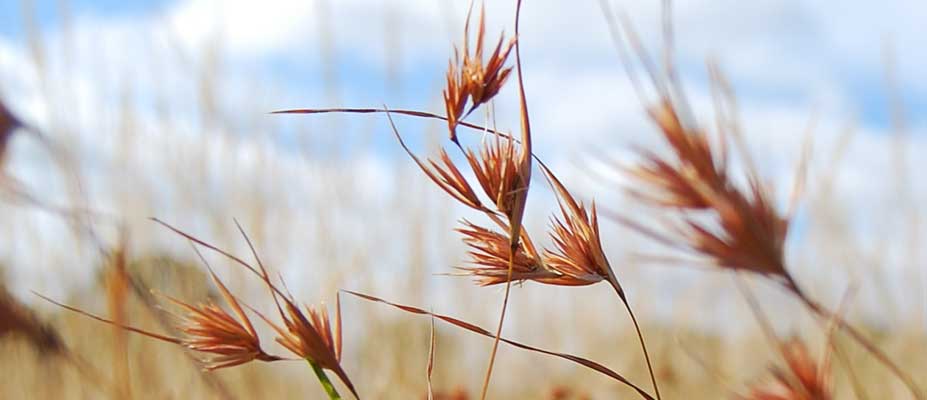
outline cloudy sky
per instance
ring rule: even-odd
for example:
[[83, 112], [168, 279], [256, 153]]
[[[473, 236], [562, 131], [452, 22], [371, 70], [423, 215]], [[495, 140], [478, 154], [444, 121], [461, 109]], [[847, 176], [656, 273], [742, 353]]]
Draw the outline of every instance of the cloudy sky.
[[[252, 145], [285, 157], [301, 145], [297, 131], [308, 123], [319, 130], [336, 129], [347, 137], [362, 136], [376, 144], [354, 153], [349, 145], [339, 148], [346, 157], [364, 158], [364, 166], [387, 164], [399, 154], [383, 120], [376, 118], [338, 119], [267, 116], [266, 111], [291, 107], [380, 106], [441, 111], [440, 90], [452, 43], [459, 43], [467, 3], [462, 0], [403, 0], [221, 1], [199, 0], [151, 1], [80, 0], [72, 1], [5, 1], [0, 7], [0, 95], [25, 119], [42, 128], [64, 130], [87, 161], [118, 159], [118, 126], [128, 107], [144, 132], [140, 155], [159, 144], [207, 141], [227, 130], [237, 131], [236, 157], [246, 159]], [[815, 156], [812, 177], [834, 175], [837, 209], [846, 210], [865, 254], [912, 246], [908, 206], [927, 202], [927, 188], [920, 177], [927, 131], [927, 56], [923, 23], [927, 18], [927, 5], [919, 1], [775, 1], [694, 0], [674, 2], [677, 59], [685, 84], [703, 122], [711, 122], [706, 60], [716, 60], [734, 84], [749, 142], [766, 176], [780, 187], [789, 185], [807, 127], [814, 120]], [[582, 160], [592, 150], [619, 154], [630, 144], [654, 144], [655, 138], [620, 66], [598, 1], [526, 0], [521, 41], [526, 82], [539, 154], [570, 174], [590, 165]], [[625, 1], [612, 4], [627, 11], [647, 46], [660, 52], [660, 1]], [[487, 0], [490, 37], [512, 32], [513, 1]], [[902, 101], [907, 136], [899, 142], [893, 129], [886, 79], [889, 64], [897, 94]], [[496, 103], [499, 126], [516, 127], [511, 86]], [[12, 160], [12, 173], [41, 186], [42, 181], [27, 155]], [[390, 190], [375, 166], [360, 172], [379, 190]], [[430, 132], [420, 122], [404, 120], [399, 127], [410, 132]], [[895, 257], [896, 268], [911, 270], [923, 261]], [[831, 172], [842, 142], [847, 145], [838, 172]], [[171, 115], [174, 130], [160, 132], [163, 116]], [[252, 140], [271, 130], [278, 133], [269, 142]], [[899, 161], [909, 180], [897, 181]], [[324, 159], [332, 145], [313, 154]], [[585, 193], [596, 195], [592, 184]]]

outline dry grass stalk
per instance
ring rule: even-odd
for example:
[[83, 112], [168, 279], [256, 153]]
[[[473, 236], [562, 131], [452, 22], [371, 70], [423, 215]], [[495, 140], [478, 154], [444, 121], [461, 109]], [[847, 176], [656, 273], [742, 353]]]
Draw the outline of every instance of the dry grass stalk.
[[642, 331], [625, 293], [606, 256], [602, 247], [597, 214], [594, 202], [589, 212], [580, 202], [578, 202], [562, 183], [543, 163], [542, 169], [554, 189], [560, 205], [562, 220], [554, 216], [551, 234], [556, 250], [546, 250], [547, 259], [545, 264], [551, 269], [578, 282], [595, 283], [602, 280], [609, 282], [625, 307], [634, 326], [645, 360], [656, 398], [661, 399], [658, 383]]
[[[182, 315], [175, 315], [178, 321], [175, 327], [183, 333], [183, 337], [172, 337], [121, 324], [57, 302], [40, 295], [45, 300], [72, 311], [111, 325], [155, 339], [179, 345], [207, 355], [202, 361], [208, 371], [236, 366], [253, 361], [274, 362], [285, 358], [268, 354], [262, 349], [259, 336], [238, 300], [220, 280], [198, 250], [194, 247], [209, 272], [214, 283], [231, 310], [231, 314], [212, 302], [202, 305], [192, 305], [169, 296], [163, 297], [186, 312]], [[331, 399], [341, 398], [322, 369], [334, 371], [356, 398], [359, 398], [353, 385], [340, 365], [341, 345], [341, 328], [340, 307], [336, 307], [336, 317], [333, 325], [326, 310], [306, 307], [305, 313], [300, 309], [292, 295], [285, 292], [272, 283], [249, 238], [245, 237], [258, 263], [259, 270], [237, 257], [159, 220], [154, 220], [195, 243], [215, 251], [241, 265], [262, 279], [269, 290], [282, 320], [282, 325], [273, 322], [263, 314], [251, 309], [278, 333], [277, 342], [299, 357], [308, 361]]]
[[[594, 361], [569, 354], [555, 352], [527, 345], [501, 337], [500, 341], [517, 348], [566, 360], [597, 372], [610, 378], [632, 389], [642, 398], [648, 400], [654, 400], [654, 398], [644, 390], [620, 374]], [[456, 318], [431, 312], [420, 308], [391, 302], [377, 297], [346, 290], [341, 291], [368, 301], [385, 304], [411, 314], [426, 315], [479, 335], [494, 339], [498, 336], [483, 328]]]
[[[514, 257], [518, 251], [531, 173], [531, 141], [526, 102], [520, 75], [519, 84], [521, 96], [522, 137], [518, 147], [513, 137], [499, 138], [484, 144], [478, 155], [471, 150], [464, 153], [484, 192], [492, 201], [497, 211], [490, 210], [483, 204], [446, 152], [442, 150], [440, 164], [430, 159], [427, 165], [411, 152], [402, 139], [388, 110], [387, 115], [391, 128], [404, 149], [429, 178], [452, 197], [467, 206], [483, 212], [499, 225], [508, 227], [510, 253], [504, 281], [506, 286], [499, 326], [500, 333], [507, 305], [514, 266]], [[449, 93], [464, 94], [471, 97], [473, 104], [470, 111], [489, 100], [501, 87], [510, 69], [500, 70], [509, 50], [504, 51], [504, 57], [499, 58], [499, 47], [485, 71], [505, 71], [500, 80], [486, 74], [480, 60], [479, 67], [473, 58], [464, 62], [472, 70], [469, 76], [453, 79], [449, 78], [458, 74], [453, 64], [448, 72], [450, 89], [445, 90], [446, 107], [453, 112], [463, 109], [459, 98], [450, 98]], [[456, 136], [457, 117], [449, 113], [448, 118], [451, 135], [451, 140], [461, 148]], [[498, 344], [494, 341], [486, 376], [487, 387]], [[481, 15], [480, 26], [480, 42], [482, 42], [483, 20]], [[496, 212], [506, 217], [507, 222], [500, 220]], [[481, 59], [481, 44], [476, 51]], [[469, 85], [471, 90], [460, 89]]]
[[427, 400], [433, 400], [435, 399], [432, 381], [432, 377], [435, 363], [436, 343], [437, 342], [436, 337], [435, 320], [432, 316], [430, 325], [429, 348], [428, 359], [426, 367]]
[[[127, 250], [126, 237], [123, 235], [119, 246], [109, 254], [109, 261], [104, 272], [106, 274], [105, 283], [109, 316], [119, 325], [127, 324], [126, 315], [126, 308], [129, 286], [129, 282], [126, 269], [127, 265]], [[132, 394], [129, 377], [128, 346], [127, 332], [114, 325], [112, 329], [114, 350], [112, 354], [112, 369], [116, 375], [115, 380], [118, 387], [114, 397], [121, 398], [131, 398]]]

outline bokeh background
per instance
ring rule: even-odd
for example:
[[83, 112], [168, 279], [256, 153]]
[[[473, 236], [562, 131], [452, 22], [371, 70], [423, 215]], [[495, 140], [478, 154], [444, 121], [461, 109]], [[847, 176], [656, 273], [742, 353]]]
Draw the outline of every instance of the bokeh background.
[[[441, 90], [452, 45], [460, 44], [467, 2], [446, 0], [178, 1], [8, 0], [0, 4], [0, 98], [14, 113], [49, 139], [44, 143], [26, 131], [14, 132], [4, 155], [0, 263], [5, 290], [104, 378], [129, 380], [129, 391], [113, 394], [90, 383], [72, 365], [44, 352], [24, 335], [0, 335], [0, 398], [221, 398], [220, 385], [241, 398], [322, 396], [303, 364], [252, 365], [203, 377], [178, 349], [129, 336], [126, 354], [118, 354], [112, 329], [46, 304], [29, 292], [36, 291], [101, 314], [107, 314], [103, 250], [118, 246], [123, 225], [130, 271], [143, 286], [197, 300], [210, 293], [194, 252], [183, 239], [147, 220], [155, 216], [241, 255], [248, 253], [232, 219], [240, 221], [266, 262], [281, 274], [297, 297], [309, 303], [333, 300], [338, 288], [357, 290], [493, 326], [502, 297], [502, 288], [478, 288], [469, 279], [444, 275], [467, 260], [455, 229], [458, 219], [472, 216], [432, 185], [401, 150], [383, 116], [297, 116], [268, 114], [279, 109], [328, 106], [412, 108], [442, 113]], [[789, 264], [802, 283], [831, 306], [852, 288], [847, 314], [927, 387], [927, 269], [922, 205], [927, 203], [927, 185], [919, 172], [927, 166], [927, 84], [922, 22], [927, 18], [927, 5], [912, 1], [775, 1], [679, 0], [673, 6], [677, 63], [700, 122], [713, 122], [706, 62], [717, 62], [734, 85], [748, 146], [784, 208], [807, 135], [814, 139], [808, 184], [788, 246]], [[633, 162], [632, 146], [659, 147], [659, 141], [622, 69], [598, 1], [526, 1], [520, 38], [537, 152], [581, 196], [633, 216], [648, 212], [622, 194], [628, 184], [617, 166]], [[763, 379], [773, 358], [754, 318], [727, 274], [685, 265], [644, 263], [638, 254], [660, 254], [657, 246], [610, 221], [604, 222], [605, 246], [652, 343], [659, 373], [671, 398], [719, 398]], [[504, 336], [551, 349], [589, 356], [643, 383], [647, 379], [629, 322], [607, 287], [555, 288], [528, 284], [515, 288]], [[424, 392], [430, 320], [345, 298], [346, 366], [365, 398], [418, 399]], [[502, 347], [492, 393], [497, 398], [542, 398], [558, 386], [600, 399], [629, 394], [620, 386], [572, 365]], [[435, 386], [445, 391], [478, 389], [491, 342], [439, 324]], [[781, 292], [758, 281], [756, 287], [781, 336], [799, 335], [816, 344], [823, 340], [820, 327]], [[662, 44], [660, 1], [613, 3], [626, 10], [646, 45], [658, 55]], [[434, 154], [446, 141], [444, 123], [400, 118], [399, 129], [418, 154]], [[268, 306], [257, 282], [222, 259], [211, 257], [220, 275], [250, 304]], [[548, 188], [537, 184], [529, 201], [527, 227], [540, 238], [556, 205]], [[862, 354], [850, 353], [874, 393], [903, 396], [903, 389]], [[151, 309], [142, 290], [126, 298], [127, 319], [134, 324], [160, 330], [160, 311]], [[487, 0], [489, 38], [513, 30], [514, 1]], [[514, 85], [495, 100], [495, 122], [501, 129], [518, 129]], [[76, 222], [49, 210], [53, 208], [94, 210]], [[835, 365], [838, 398], [849, 395], [845, 370]]]

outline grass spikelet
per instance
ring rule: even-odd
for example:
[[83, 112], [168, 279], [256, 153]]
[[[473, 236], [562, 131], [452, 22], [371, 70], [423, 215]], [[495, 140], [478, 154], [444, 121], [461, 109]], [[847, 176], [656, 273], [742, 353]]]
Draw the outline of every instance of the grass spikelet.
[[283, 297], [283, 308], [280, 315], [283, 322], [282, 326], [259, 314], [278, 334], [276, 341], [294, 354], [308, 361], [318, 376], [330, 398], [340, 398], [329, 380], [319, 369], [326, 369], [334, 372], [357, 398], [359, 397], [353, 384], [346, 373], [340, 365], [341, 355], [341, 337], [340, 306], [336, 308], [334, 325], [332, 325], [327, 309], [323, 306], [319, 308], [309, 306], [305, 306], [305, 312], [299, 308], [292, 297]]
[[[524, 234], [514, 255], [512, 255], [511, 241], [507, 235], [472, 223], [465, 220], [461, 223], [465, 226], [456, 230], [464, 236], [463, 241], [468, 247], [472, 266], [460, 268], [464, 274], [475, 277], [480, 286], [489, 286], [504, 283], [508, 280], [518, 281], [531, 280], [546, 283], [552, 279], [558, 279], [561, 275], [545, 269], [541, 266], [540, 259], [529, 238]], [[509, 277], [509, 263], [512, 259], [512, 273]]]
[[597, 215], [594, 202], [590, 213], [546, 167], [541, 167], [555, 191], [560, 208], [561, 215], [552, 217], [550, 234], [555, 248], [545, 250], [545, 264], [551, 269], [563, 275], [565, 279], [575, 280], [575, 285], [593, 284], [605, 280], [611, 283], [619, 295], [624, 298], [624, 292], [614, 275], [602, 247]]
[[773, 377], [773, 383], [764, 387], [754, 388], [743, 400], [832, 400], [832, 393], [828, 379], [829, 369], [827, 363], [819, 364], [810, 353], [802, 341], [793, 340], [783, 344], [782, 351], [785, 361], [785, 367], [774, 367], [770, 370]]
[[487, 103], [501, 90], [513, 68], [504, 66], [509, 55], [515, 44], [515, 37], [505, 43], [504, 34], [500, 36], [498, 43], [489, 58], [484, 63], [485, 9], [485, 5], [481, 6], [477, 30], [476, 44], [474, 52], [470, 53], [470, 25], [472, 6], [471, 2], [464, 28], [464, 38], [462, 54], [455, 47], [453, 59], [449, 63], [446, 75], [446, 86], [443, 92], [445, 104], [450, 140], [459, 146], [459, 142], [456, 135], [456, 128], [460, 121], [465, 118], [481, 105]]
[[240, 365], [255, 360], [267, 362], [281, 360], [282, 358], [265, 353], [261, 346], [260, 339], [252, 323], [235, 297], [218, 277], [196, 248], [194, 249], [205, 265], [213, 282], [219, 290], [222, 297], [234, 313], [234, 317], [213, 303], [197, 306], [193, 306], [169, 296], [163, 296], [187, 313], [179, 319], [183, 322], [178, 327], [185, 335], [180, 344], [195, 351], [215, 354], [211, 358], [204, 360], [206, 370], [213, 370]]
[[466, 157], [477, 180], [485, 193], [492, 201], [498, 211], [507, 217], [510, 221], [518, 218], [519, 203], [522, 199], [522, 193], [527, 190], [527, 186], [523, 181], [522, 165], [520, 161], [523, 157], [522, 151], [512, 138], [503, 139], [497, 136], [493, 139], [485, 142], [478, 154], [471, 150], [466, 150]]

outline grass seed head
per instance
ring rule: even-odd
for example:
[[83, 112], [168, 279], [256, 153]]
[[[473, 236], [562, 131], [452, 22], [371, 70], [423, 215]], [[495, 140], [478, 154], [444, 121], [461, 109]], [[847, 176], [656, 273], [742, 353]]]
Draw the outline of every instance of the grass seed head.
[[278, 357], [268, 355], [262, 350], [258, 336], [249, 323], [237, 320], [220, 306], [210, 303], [199, 305], [192, 305], [173, 298], [168, 299], [186, 312], [180, 317], [181, 322], [176, 327], [184, 334], [180, 339], [180, 344], [194, 351], [212, 355], [201, 360], [205, 365], [205, 370], [215, 370], [240, 365], [254, 360], [267, 361], [279, 360]]
[[[463, 220], [464, 227], [456, 230], [465, 236], [463, 240], [469, 248], [472, 267], [465, 267], [461, 268], [465, 275], [473, 276], [481, 286], [488, 286], [507, 282], [509, 262], [512, 248], [510, 238], [506, 235], [474, 224], [468, 221]], [[528, 280], [533, 280], [544, 282], [560, 278], [559, 274], [544, 269], [539, 262], [539, 258], [530, 241], [525, 239], [524, 235], [518, 246], [513, 260], [511, 280], [516, 282]]]
[[[524, 150], [510, 138], [501, 138], [497, 136], [485, 142], [481, 148], [478, 154], [472, 150], [467, 150], [466, 157], [477, 180], [487, 196], [492, 200], [497, 210], [504, 215], [511, 221], [520, 220], [528, 187], [528, 182], [525, 177], [530, 175], [523, 172], [526, 164], [520, 161], [525, 157]], [[530, 164], [526, 165], [530, 168]]]
[[563, 284], [578, 285], [592, 284], [605, 280], [611, 282], [620, 295], [624, 295], [614, 276], [602, 246], [595, 203], [588, 211], [581, 202], [577, 201], [561, 182], [550, 170], [545, 167], [543, 169], [557, 196], [561, 215], [552, 217], [551, 236], [555, 248], [545, 250], [545, 264], [548, 268], [561, 274]]
[[676, 159], [667, 159], [651, 152], [642, 152], [643, 164], [630, 170], [631, 174], [652, 190], [646, 194], [638, 191], [632, 192], [637, 196], [657, 206], [691, 210], [703, 210], [711, 207], [707, 192], [722, 192], [729, 189], [730, 184], [727, 178], [725, 156], [723, 152], [713, 150], [706, 134], [700, 130], [688, 128], [683, 125], [672, 103], [667, 100], [649, 110], [650, 117], [657, 125], [665, 141], [670, 145]]
[[[662, 136], [673, 149], [673, 158], [668, 158], [649, 153], [644, 153], [645, 165], [632, 170], [632, 175], [652, 190], [653, 194], [634, 193], [654, 206], [675, 210], [683, 219], [682, 225], [672, 227], [677, 237], [668, 239], [705, 257], [720, 267], [750, 271], [769, 276], [788, 277], [784, 259], [784, 245], [789, 221], [780, 215], [774, 206], [767, 190], [760, 182], [755, 171], [749, 171], [749, 191], [745, 192], [731, 181], [725, 169], [725, 152], [713, 150], [707, 136], [700, 130], [684, 127], [671, 101], [665, 100], [650, 110], [650, 115], [660, 129]], [[692, 211], [708, 211], [712, 217], [709, 221]]]
[[744, 400], [832, 400], [832, 395], [830, 385], [827, 379], [828, 369], [827, 365], [819, 365], [803, 343], [799, 341], [792, 341], [785, 344], [783, 351], [786, 363], [785, 369], [776, 367], [771, 370], [774, 380], [773, 384], [768, 387], [754, 389]]
[[569, 209], [561, 204], [561, 216], [552, 218], [551, 236], [555, 248], [545, 250], [545, 263], [550, 269], [558, 272], [563, 275], [563, 279], [575, 281], [575, 285], [585, 285], [592, 284], [608, 279], [608, 272], [611, 268], [602, 248], [598, 228], [598, 223], [594, 203], [590, 214], [581, 204], [575, 209]]
[[207, 370], [213, 370], [240, 365], [254, 360], [265, 361], [278, 361], [279, 357], [269, 355], [263, 351], [259, 338], [251, 322], [237, 300], [211, 269], [209, 269], [210, 276], [235, 316], [232, 315], [219, 306], [211, 302], [203, 305], [192, 305], [171, 297], [165, 297], [186, 312], [179, 317], [180, 322], [177, 327], [184, 335], [179, 340], [180, 344], [194, 351], [213, 354], [202, 360]]
[[336, 301], [334, 325], [325, 306], [318, 308], [306, 306], [303, 313], [290, 293], [283, 297], [281, 290], [270, 284], [269, 280], [265, 280], [274, 297], [282, 297], [282, 305], [278, 305], [278, 311], [283, 322], [283, 327], [271, 321], [262, 315], [260, 316], [278, 333], [277, 342], [294, 354], [313, 363], [319, 367], [334, 372], [357, 398], [357, 393], [355, 387], [340, 364], [341, 359], [342, 339], [340, 300]]
[[455, 49], [453, 59], [449, 64], [446, 76], [446, 86], [443, 92], [445, 102], [450, 138], [456, 143], [456, 129], [458, 122], [478, 107], [488, 102], [501, 90], [512, 71], [512, 67], [503, 67], [515, 44], [514, 37], [506, 42], [503, 33], [488, 60], [484, 61], [485, 8], [481, 8], [477, 34], [475, 51], [471, 54], [469, 41], [470, 15], [468, 14], [464, 32], [464, 41], [462, 53]]

